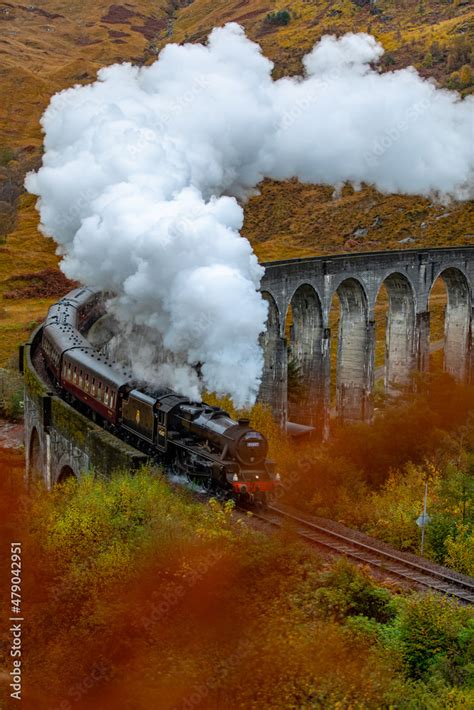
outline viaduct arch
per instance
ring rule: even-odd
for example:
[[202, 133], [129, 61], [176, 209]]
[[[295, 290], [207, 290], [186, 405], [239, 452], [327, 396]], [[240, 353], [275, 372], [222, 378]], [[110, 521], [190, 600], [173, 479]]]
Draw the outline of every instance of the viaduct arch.
[[[336, 386], [336, 415], [346, 421], [370, 419], [373, 411], [372, 399], [375, 375], [375, 306], [383, 285], [389, 298], [385, 339], [384, 388], [389, 392], [409, 383], [413, 370], [427, 371], [429, 367], [430, 343], [430, 294], [436, 280], [443, 279], [447, 292], [444, 340], [444, 368], [459, 380], [471, 378], [473, 355], [474, 247], [465, 247], [381, 252], [323, 257], [313, 257], [266, 263], [261, 289], [269, 305], [268, 331], [262, 337], [265, 364], [259, 399], [270, 406], [279, 423], [284, 426], [289, 417], [288, 391], [288, 362], [297, 364], [303, 383], [304, 396], [299, 411], [299, 422], [328, 428], [330, 411], [331, 341], [335, 336], [331, 331], [329, 316], [335, 294], [339, 298], [340, 310]], [[286, 327], [289, 312], [291, 316], [290, 328]]]

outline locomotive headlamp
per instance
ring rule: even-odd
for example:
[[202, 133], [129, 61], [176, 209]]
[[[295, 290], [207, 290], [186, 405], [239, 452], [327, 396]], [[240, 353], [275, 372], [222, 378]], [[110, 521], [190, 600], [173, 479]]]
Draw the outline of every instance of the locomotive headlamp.
[[238, 477], [237, 473], [234, 473], [233, 476], [233, 482], [237, 482], [238, 481]]
[[277, 472], [275, 476], [275, 478], [277, 481], [281, 481], [281, 477], [279, 473]]

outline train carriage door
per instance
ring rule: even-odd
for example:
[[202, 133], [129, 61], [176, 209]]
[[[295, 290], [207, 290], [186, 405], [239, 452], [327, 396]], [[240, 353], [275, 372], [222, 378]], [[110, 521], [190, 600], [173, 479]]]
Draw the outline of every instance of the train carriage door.
[[157, 426], [156, 441], [157, 446], [163, 451], [165, 451], [167, 447], [167, 438], [166, 417], [166, 413], [158, 409], [156, 412], [156, 422]]

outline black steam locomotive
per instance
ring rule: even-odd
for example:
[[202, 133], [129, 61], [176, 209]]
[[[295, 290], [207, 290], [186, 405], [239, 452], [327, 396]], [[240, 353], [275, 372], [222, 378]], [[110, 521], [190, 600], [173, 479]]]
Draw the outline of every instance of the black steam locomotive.
[[137, 383], [126, 370], [119, 370], [86, 340], [82, 333], [104, 312], [100, 291], [89, 288], [80, 288], [71, 292], [58, 303], [51, 307], [43, 327], [41, 348], [46, 367], [57, 388], [68, 401], [82, 409], [97, 422], [164, 464], [166, 469], [187, 477], [218, 496], [234, 498], [238, 503], [265, 504], [274, 493], [279, 477], [274, 471], [274, 464], [267, 459], [268, 445], [264, 436], [250, 427], [247, 419], [235, 421], [221, 408], [193, 402], [168, 389], [156, 390], [142, 383]]

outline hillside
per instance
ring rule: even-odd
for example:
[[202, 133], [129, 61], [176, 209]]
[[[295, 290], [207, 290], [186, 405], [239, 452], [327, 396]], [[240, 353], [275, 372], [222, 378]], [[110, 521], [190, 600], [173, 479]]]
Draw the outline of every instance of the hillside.
[[[212, 27], [231, 21], [239, 22], [275, 64], [274, 77], [301, 72], [301, 58], [323, 34], [365, 30], [373, 33], [386, 49], [382, 68], [390, 70], [414, 64], [424, 76], [433, 76], [441, 85], [468, 94], [474, 90], [473, 67], [474, 11], [470, 3], [460, 1], [416, 0], [370, 2], [366, 0], [327, 2], [297, 1], [286, 5], [268, 0], [219, 2], [204, 0], [174, 2], [135, 0], [122, 5], [101, 1], [85, 5], [65, 0], [46, 0], [39, 6], [10, 2], [0, 3], [0, 293], [11, 296], [0, 304], [0, 363], [4, 362], [31, 322], [42, 316], [50, 298], [64, 289], [64, 282], [55, 280], [49, 290], [44, 288], [44, 270], [57, 268], [53, 243], [38, 234], [34, 200], [21, 192], [24, 173], [40, 163], [42, 138], [39, 119], [52, 94], [75, 83], [91, 82], [100, 66], [120, 61], [151, 63], [166, 42], [203, 41]], [[366, 187], [358, 193], [347, 187], [334, 199], [331, 189], [290, 183], [278, 184], [267, 181], [247, 206], [244, 232], [262, 260], [319, 253], [473, 243], [473, 204], [436, 205], [425, 199], [381, 195]], [[12, 276], [42, 272], [37, 293], [25, 282], [18, 284]]]
[[[287, 4], [268, 2], [214, 2], [197, 0], [179, 13], [173, 28], [175, 41], [202, 41], [214, 25], [233, 20], [243, 25], [251, 38], [259, 42], [264, 52], [275, 64], [274, 77], [302, 73], [301, 59], [324, 34], [342, 34], [346, 32], [370, 32], [382, 43], [386, 51], [382, 64], [386, 71], [413, 64], [424, 77], [434, 77], [443, 87], [456, 88], [464, 94], [473, 92], [473, 67], [474, 11], [469, 3], [414, 0], [371, 2], [365, 0], [330, 2], [291, 2]], [[434, 205], [428, 200], [395, 196], [385, 197], [368, 188], [357, 193], [347, 187], [339, 199], [334, 199], [330, 188], [307, 186], [294, 182], [281, 185], [268, 181], [262, 186], [261, 195], [251, 200], [246, 213], [245, 234], [250, 238], [259, 257], [265, 260], [324, 253], [472, 243], [474, 235], [474, 205]], [[279, 26], [269, 22], [268, 14], [288, 8], [290, 19], [287, 25]], [[458, 80], [461, 67], [467, 82]]]

